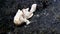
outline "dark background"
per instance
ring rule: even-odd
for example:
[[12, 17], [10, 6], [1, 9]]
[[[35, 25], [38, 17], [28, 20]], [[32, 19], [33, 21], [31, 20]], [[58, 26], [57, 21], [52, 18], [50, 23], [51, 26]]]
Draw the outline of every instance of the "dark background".
[[[0, 0], [0, 34], [60, 34], [60, 0]], [[29, 7], [30, 9], [32, 4], [33, 4], [36, 3], [37, 4], [37, 8], [35, 12], [34, 11], [34, 16], [30, 19], [29, 19], [31, 22], [29, 25], [23, 24], [19, 26], [17, 26], [13, 23], [13, 19], [18, 9], [27, 8]]]

